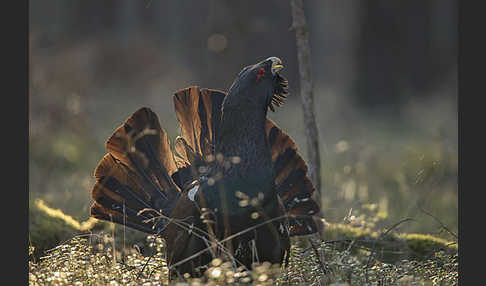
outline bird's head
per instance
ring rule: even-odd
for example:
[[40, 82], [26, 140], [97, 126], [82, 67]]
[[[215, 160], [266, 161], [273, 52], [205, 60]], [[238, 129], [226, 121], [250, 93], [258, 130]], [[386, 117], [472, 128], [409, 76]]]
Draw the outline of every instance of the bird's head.
[[240, 72], [230, 88], [227, 96], [225, 100], [225, 105], [240, 109], [256, 108], [263, 107], [265, 111], [269, 108], [275, 112], [275, 106], [282, 106], [288, 93], [288, 81], [278, 73], [283, 67], [282, 61], [276, 57], [270, 57], [253, 65], [245, 67]]

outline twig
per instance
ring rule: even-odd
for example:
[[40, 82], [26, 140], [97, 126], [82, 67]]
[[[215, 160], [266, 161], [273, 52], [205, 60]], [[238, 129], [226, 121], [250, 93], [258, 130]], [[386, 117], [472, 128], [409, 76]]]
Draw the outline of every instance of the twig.
[[[139, 272], [136, 278], [136, 280], [138, 280], [142, 274], [145, 268], [148, 264], [151, 259], [155, 253], [155, 251], [153, 251], [151, 255], [149, 257], [146, 262], [143, 266], [141, 270]], [[155, 241], [158, 234], [160, 234], [160, 232], [165, 228], [162, 228], [162, 229], [158, 231], [156, 235], [155, 234], [151, 244], [153, 244]]]
[[457, 240], [458, 239], [458, 235], [452, 231], [445, 225], [436, 217], [422, 208], [420, 205], [417, 205], [418, 209], [427, 215], [431, 217], [442, 226], [440, 227], [445, 230]]
[[[350, 246], [346, 249], [348, 250], [352, 248], [350, 247], [354, 247], [360, 249], [371, 251], [373, 249], [372, 248], [360, 245], [355, 245], [356, 242], [361, 243], [370, 243], [374, 242], [374, 243], [378, 242], [374, 239], [372, 240], [352, 239], [339, 239], [337, 240], [333, 240], [325, 241], [321, 240], [322, 243], [327, 244], [344, 243], [348, 243], [349, 245]], [[392, 254], [402, 254], [407, 252], [402, 251], [382, 250], [382, 252], [384, 252]], [[312, 247], [309, 247], [305, 249], [304, 248], [303, 252], [309, 251]]]
[[320, 255], [317, 248], [314, 244], [314, 243], [310, 237], [309, 239], [309, 243], [310, 241], [311, 246], [313, 249], [316, 256], [318, 262], [324, 275], [328, 274], [325, 268], [323, 263], [320, 258]]
[[94, 236], [100, 238], [101, 238], [101, 236], [97, 234], [89, 233], [85, 234], [76, 235], [65, 241], [61, 243], [53, 248], [46, 250], [43, 252], [47, 253], [51, 252], [61, 247], [65, 244], [66, 244], [72, 240], [76, 238], [86, 237], [87, 236], [89, 237]]
[[[281, 219], [287, 217], [287, 215], [283, 215], [283, 216], [276, 217], [258, 224], [229, 236], [219, 242], [220, 243], [226, 242], [247, 232], [262, 226], [276, 220]], [[209, 250], [210, 246], [209, 248], [202, 249], [202, 250], [178, 262], [170, 266], [169, 269], [173, 268], [194, 258]]]
[[415, 221], [415, 219], [409, 218], [405, 218], [398, 222], [393, 225], [378, 237], [381, 237], [387, 234], [392, 230], [399, 226], [401, 224], [408, 221]]
[[[180, 219], [176, 219], [167, 217], [160, 213], [159, 213], [161, 218], [167, 218], [168, 222], [166, 226], [162, 229], [158, 231], [157, 235], [171, 223], [173, 223], [180, 227], [186, 231], [190, 230], [190, 225], [184, 221], [188, 218]], [[235, 261], [243, 265], [241, 262], [234, 258], [228, 250], [224, 247], [223, 243], [225, 240], [219, 242], [215, 239], [214, 243], [216, 243], [220, 250], [234, 261]], [[199, 234], [195, 230], [200, 232], [209, 237], [212, 235], [199, 228], [193, 227], [192, 234], [201, 239], [206, 241], [206, 238]], [[209, 247], [203, 250], [207, 251], [211, 251], [215, 246], [208, 246]], [[175, 266], [172, 265], [168, 268], [171, 269], [180, 264], [180, 260]], [[193, 258], [191, 255], [190, 259], [183, 259], [182, 263]], [[143, 211], [148, 211], [151, 209], [147, 209]], [[144, 269], [148, 262], [144, 265]], [[201, 251], [198, 255], [203, 252], [205, 251]], [[144, 270], [142, 269], [139, 274]]]
[[376, 251], [376, 242], [380, 240], [381, 237], [387, 234], [392, 230], [399, 226], [401, 224], [408, 221], [415, 221], [414, 219], [410, 218], [405, 218], [398, 222], [393, 225], [380, 235], [374, 242], [373, 247], [371, 251], [366, 264], [365, 273], [366, 284], [368, 284], [369, 283], [368, 278], [368, 270], [371, 265], [371, 260], [374, 255]]

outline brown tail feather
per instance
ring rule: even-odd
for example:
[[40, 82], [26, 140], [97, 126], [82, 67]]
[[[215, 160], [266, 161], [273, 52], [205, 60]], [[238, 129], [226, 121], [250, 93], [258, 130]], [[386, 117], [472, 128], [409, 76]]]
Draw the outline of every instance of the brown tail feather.
[[175, 163], [166, 132], [160, 126], [157, 116], [149, 108], [140, 108], [122, 124], [105, 143], [109, 152], [100, 162], [95, 170], [94, 175], [97, 181], [91, 192], [92, 197], [95, 201], [92, 207], [92, 216], [102, 219], [123, 223], [124, 213], [127, 224], [138, 224], [139, 229], [147, 229], [148, 224], [142, 221], [152, 216], [138, 215], [139, 211], [145, 208], [152, 208], [160, 211], [165, 215], [169, 215], [180, 193], [180, 189], [175, 183], [171, 176], [178, 171]]
[[149, 191], [152, 195], [157, 194], [166, 199], [170, 199], [177, 196], [180, 190], [174, 183], [170, 176], [177, 170], [166, 132], [160, 127], [158, 118], [154, 112], [147, 108], [142, 108], [137, 111], [121, 126], [116, 130], [106, 143], [106, 147], [114, 157], [142, 177], [142, 182], [145, 190]]
[[173, 97], [176, 113], [181, 131], [181, 135], [175, 140], [175, 157], [177, 166], [179, 169], [176, 180], [182, 190], [187, 185], [192, 182], [193, 179], [199, 175], [199, 167], [208, 164], [208, 155], [214, 155], [216, 140], [216, 136], [220, 121], [221, 115], [221, 108], [225, 93], [221, 91], [193, 86], [177, 91]]
[[276, 190], [283, 202], [287, 210], [290, 217], [290, 235], [299, 235], [315, 233], [317, 231], [317, 227], [311, 216], [319, 214], [319, 205], [313, 200], [312, 196], [315, 190], [312, 183], [306, 174], [308, 170], [307, 165], [298, 152], [296, 143], [271, 120], [267, 118], [266, 131], [272, 151], [272, 160], [274, 164], [275, 180]]
[[288, 212], [289, 218], [289, 232], [291, 236], [300, 235], [312, 234], [313, 233], [320, 232], [322, 227], [320, 222], [316, 222], [316, 218], [314, 215], [319, 208], [319, 207], [315, 201], [309, 198], [309, 201], [300, 202], [295, 206]]
[[193, 86], [179, 91], [174, 96], [174, 102], [176, 113], [181, 131], [181, 136], [197, 155], [203, 158], [213, 154], [217, 129], [219, 125], [221, 114], [221, 106], [225, 93], [220, 91]]
[[175, 141], [174, 147], [177, 155], [184, 160], [181, 166], [196, 166], [202, 164], [204, 161], [204, 157], [202, 157], [200, 153], [196, 153], [192, 147], [187, 142], [183, 137], [178, 136]]
[[93, 189], [91, 194], [94, 200], [99, 202], [102, 197], [106, 196], [114, 200], [120, 205], [125, 204], [129, 207], [138, 211], [144, 208], [152, 208], [152, 201], [149, 193], [143, 191], [143, 188], [139, 182], [140, 178], [134, 173], [116, 161], [112, 155], [108, 152], [103, 158], [98, 165], [95, 171], [95, 176], [97, 183]]
[[196, 153], [183, 137], [178, 136], [175, 141], [174, 147], [175, 149], [175, 153], [176, 163], [179, 169], [178, 173], [173, 176], [174, 178], [177, 174], [177, 182], [182, 190], [196, 178], [197, 178], [199, 174], [198, 169], [201, 166], [206, 165], [206, 161], [199, 155], [201, 154]]
[[151, 226], [154, 226], [150, 223], [143, 222], [142, 220], [135, 220], [133, 216], [127, 216], [123, 220], [123, 212], [121, 213], [117, 211], [107, 208], [96, 202], [91, 206], [91, 216], [98, 219], [103, 220], [110, 221], [130, 227], [146, 233], [156, 234], [156, 230]]

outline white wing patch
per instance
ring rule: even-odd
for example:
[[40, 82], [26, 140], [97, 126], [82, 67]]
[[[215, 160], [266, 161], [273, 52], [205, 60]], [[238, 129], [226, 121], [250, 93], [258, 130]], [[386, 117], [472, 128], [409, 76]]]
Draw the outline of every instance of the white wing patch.
[[195, 196], [199, 188], [199, 185], [196, 185], [188, 191], [188, 196], [190, 200], [194, 201]]

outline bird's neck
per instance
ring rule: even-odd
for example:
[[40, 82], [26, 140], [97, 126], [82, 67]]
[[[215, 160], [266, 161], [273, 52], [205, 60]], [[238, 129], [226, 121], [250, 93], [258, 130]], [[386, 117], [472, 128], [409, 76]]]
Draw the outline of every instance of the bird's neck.
[[232, 165], [230, 169], [226, 172], [228, 176], [244, 178], [251, 178], [261, 176], [266, 176], [270, 180], [273, 176], [273, 170], [270, 146], [265, 132], [266, 110], [241, 110], [234, 108], [224, 108], [221, 123], [221, 135], [216, 152], [222, 153], [225, 158], [235, 157], [239, 157], [239, 163]]

